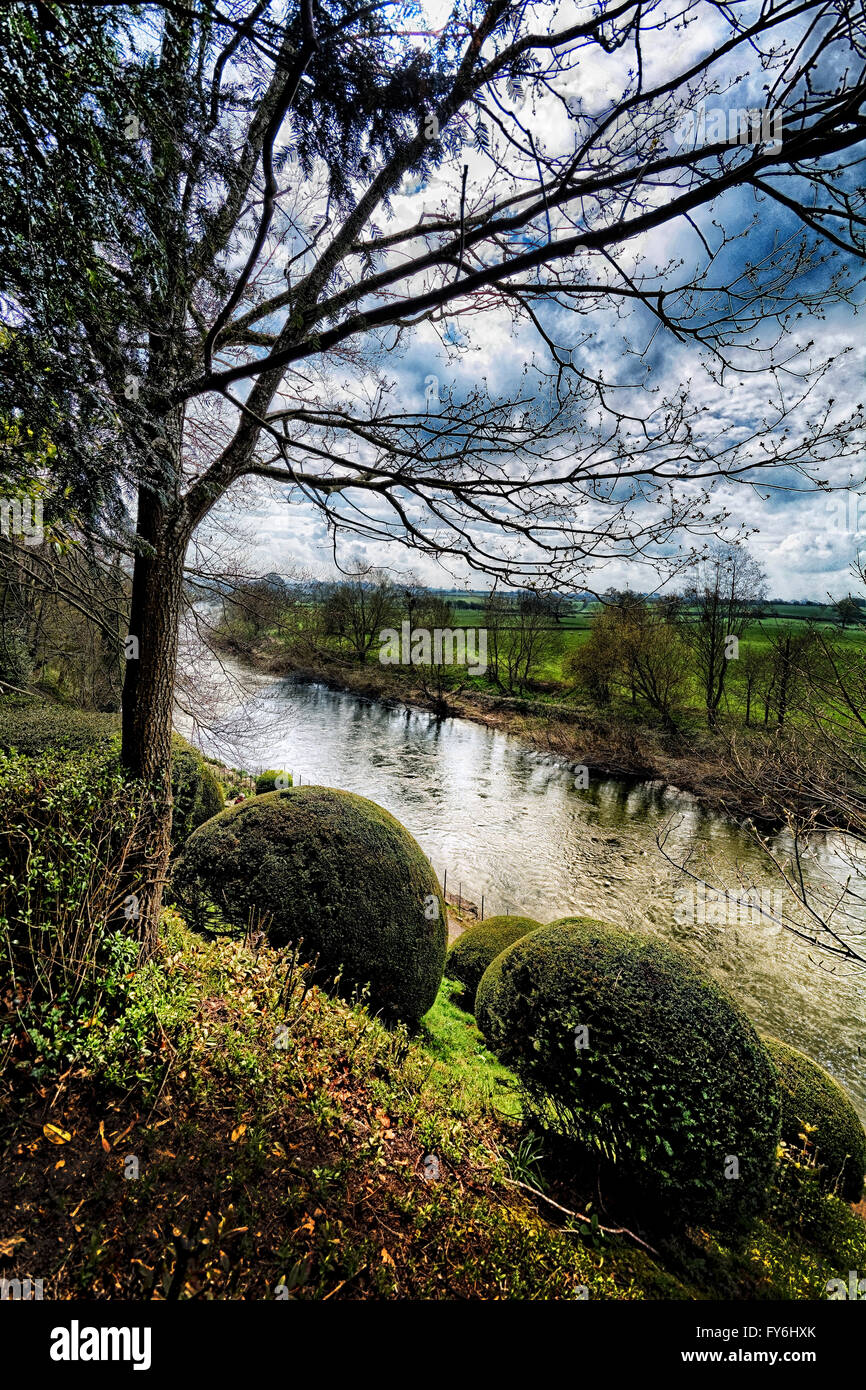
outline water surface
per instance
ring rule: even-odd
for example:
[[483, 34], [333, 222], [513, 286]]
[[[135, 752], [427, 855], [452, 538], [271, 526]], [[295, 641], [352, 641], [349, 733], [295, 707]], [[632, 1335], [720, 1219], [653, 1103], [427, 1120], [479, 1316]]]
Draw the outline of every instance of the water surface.
[[[656, 841], [664, 834], [666, 851], [680, 864], [692, 853], [702, 877], [735, 893], [750, 885], [777, 892], [782, 885], [752, 840], [735, 823], [701, 809], [691, 796], [660, 784], [596, 778], [582, 791], [568, 766], [543, 758], [516, 738], [461, 719], [438, 720], [424, 712], [389, 707], [317, 685], [247, 676], [249, 692], [233, 717], [230, 734], [213, 729], [198, 736], [206, 751], [254, 771], [269, 767], [292, 771], [295, 779], [349, 790], [371, 798], [392, 812], [415, 836], [448, 888], [483, 906], [486, 915], [510, 911], [546, 921], [581, 913], [649, 932], [683, 945], [726, 985], [759, 1026], [811, 1054], [845, 1084], [866, 1121], [866, 1011], [862, 992], [865, 981], [760, 916], [752, 924], [698, 922], [682, 911], [682, 878], [668, 865]], [[829, 879], [847, 874], [838, 856], [838, 843], [828, 839], [818, 847], [815, 871]]]

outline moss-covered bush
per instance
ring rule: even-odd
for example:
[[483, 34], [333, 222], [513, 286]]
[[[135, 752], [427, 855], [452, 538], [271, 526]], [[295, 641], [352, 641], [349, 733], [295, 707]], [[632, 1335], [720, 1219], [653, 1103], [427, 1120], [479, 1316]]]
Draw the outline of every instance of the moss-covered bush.
[[[25, 757], [38, 757], [53, 750], [66, 752], [108, 749], [120, 734], [120, 716], [45, 704], [15, 704], [2, 701], [0, 705], [0, 749], [16, 751]], [[172, 791], [174, 802], [172, 841], [175, 847], [181, 844], [196, 827], [220, 812], [225, 804], [222, 788], [213, 771], [195, 748], [179, 735], [174, 734], [172, 745]]]
[[182, 844], [197, 827], [218, 814], [225, 807], [222, 787], [213, 770], [197, 750], [179, 735], [174, 734], [172, 744], [172, 792], [174, 804], [172, 826], [172, 841], [175, 846]]
[[[86, 709], [68, 709], [61, 705], [14, 705], [3, 700], [0, 704], [0, 749], [13, 749], [27, 758], [35, 758], [52, 750], [70, 752], [109, 748], [121, 735], [121, 714], [100, 714]], [[171, 794], [174, 798], [174, 815], [171, 826], [171, 841], [177, 848], [203, 822], [220, 813], [225, 802], [220, 782], [197, 750], [178, 734], [173, 734], [171, 745]]]
[[344, 993], [369, 983], [371, 1005], [389, 1017], [415, 1022], [433, 1005], [443, 974], [447, 935], [445, 907], [433, 870], [417, 843], [394, 817], [370, 800], [326, 787], [304, 786], [270, 793], [228, 809], [192, 834], [175, 867], [171, 880], [180, 905], [193, 925], [200, 920], [203, 906], [212, 901], [228, 922], [241, 929], [256, 921], [265, 927], [273, 944], [300, 943], [305, 957], [318, 959], [317, 972], [322, 981], [333, 980], [342, 967], [339, 989]]
[[803, 1152], [814, 1161], [823, 1190], [836, 1193], [847, 1201], [856, 1202], [862, 1197], [866, 1163], [866, 1134], [853, 1104], [845, 1091], [824, 1068], [807, 1055], [773, 1037], [765, 1036], [763, 1040], [779, 1075], [782, 1107], [781, 1138], [793, 1150]]
[[445, 972], [448, 977], [461, 983], [467, 997], [473, 1001], [481, 978], [490, 964], [500, 952], [528, 933], [542, 925], [533, 919], [518, 916], [500, 915], [489, 918], [467, 929], [453, 944], [448, 951]]
[[745, 1014], [680, 948], [590, 919], [572, 918], [536, 930], [499, 954], [485, 973], [478, 990], [475, 1013], [491, 1047], [519, 1076], [534, 1121], [606, 1160], [647, 1194], [648, 1216], [737, 1226], [762, 1209], [775, 1166], [780, 1110], [777, 1077], [765, 1049]]
[[255, 778], [255, 790], [257, 795], [265, 794], [275, 790], [278, 778], [280, 782], [280, 789], [293, 786], [293, 779], [291, 774], [281, 770], [268, 769], [262, 772]]

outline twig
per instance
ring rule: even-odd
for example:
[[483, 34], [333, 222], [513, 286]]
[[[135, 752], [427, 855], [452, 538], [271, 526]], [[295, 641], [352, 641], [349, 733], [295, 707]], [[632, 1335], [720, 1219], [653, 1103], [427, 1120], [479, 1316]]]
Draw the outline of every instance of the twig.
[[[592, 1226], [592, 1220], [584, 1214], [573, 1211], [559, 1204], [542, 1192], [525, 1183], [512, 1179], [502, 1177], [501, 1181], [520, 1188], [530, 1193], [544, 1201], [564, 1214]], [[645, 1241], [626, 1228], [610, 1228], [598, 1224], [597, 1229], [608, 1235], [626, 1235], [653, 1255], [658, 1255], [657, 1251]]]

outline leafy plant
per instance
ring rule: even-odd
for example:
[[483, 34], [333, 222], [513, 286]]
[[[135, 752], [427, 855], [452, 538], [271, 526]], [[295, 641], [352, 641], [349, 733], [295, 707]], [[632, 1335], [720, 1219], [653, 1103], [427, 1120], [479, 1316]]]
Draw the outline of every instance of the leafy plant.
[[136, 859], [138, 825], [147, 790], [125, 778], [112, 751], [90, 751], [29, 758], [0, 752], [0, 834], [6, 852], [0, 875], [0, 1002], [0, 1047], [29, 1054], [35, 1075], [54, 1061], [70, 1061], [90, 1051], [106, 1023], [120, 1013], [139, 958], [136, 879], [130, 868]]

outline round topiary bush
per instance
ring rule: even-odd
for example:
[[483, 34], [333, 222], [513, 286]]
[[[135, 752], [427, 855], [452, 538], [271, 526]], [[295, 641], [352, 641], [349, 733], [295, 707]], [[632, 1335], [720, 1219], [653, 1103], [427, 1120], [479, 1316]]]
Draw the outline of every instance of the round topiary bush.
[[279, 789], [284, 789], [293, 786], [293, 779], [291, 774], [281, 770], [268, 769], [262, 772], [255, 778], [255, 790], [257, 795], [264, 794], [275, 790], [279, 778]]
[[845, 1091], [824, 1068], [807, 1055], [773, 1037], [764, 1036], [763, 1040], [779, 1075], [782, 1107], [781, 1138], [793, 1149], [803, 1151], [803, 1133], [807, 1135], [809, 1145], [808, 1152], [814, 1156], [823, 1190], [835, 1192], [846, 1201], [857, 1202], [861, 1199], [866, 1171], [866, 1133], [852, 1102]]
[[491, 1047], [520, 1077], [530, 1115], [536, 1122], [608, 1161], [652, 1202], [651, 1216], [677, 1221], [709, 1221], [731, 1227], [744, 1223], [762, 1208], [775, 1167], [780, 1109], [777, 1078], [765, 1049], [746, 1015], [680, 948], [590, 919], [570, 918], [536, 930], [502, 952], [485, 972], [478, 990], [475, 1015]]
[[445, 972], [448, 977], [458, 981], [463, 985], [465, 992], [473, 1001], [482, 976], [495, 957], [508, 946], [543, 924], [533, 919], [518, 916], [498, 915], [487, 919], [465, 930], [449, 949], [446, 962]]
[[179, 735], [175, 734], [172, 740], [172, 793], [173, 799], [172, 842], [175, 847], [183, 843], [197, 827], [221, 812], [224, 806], [224, 797], [222, 787], [213, 770], [196, 749]]
[[225, 811], [192, 834], [173, 869], [172, 883], [179, 903], [194, 926], [203, 896], [213, 902], [228, 921], [241, 928], [260, 920], [273, 944], [299, 943], [306, 959], [317, 958], [317, 977], [331, 982], [342, 966], [341, 993], [369, 983], [371, 1006], [390, 1018], [416, 1022], [433, 1005], [443, 974], [447, 936], [445, 906], [434, 872], [415, 840], [393, 816], [371, 801], [350, 793], [323, 787], [303, 786], [262, 795]]

